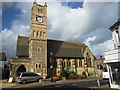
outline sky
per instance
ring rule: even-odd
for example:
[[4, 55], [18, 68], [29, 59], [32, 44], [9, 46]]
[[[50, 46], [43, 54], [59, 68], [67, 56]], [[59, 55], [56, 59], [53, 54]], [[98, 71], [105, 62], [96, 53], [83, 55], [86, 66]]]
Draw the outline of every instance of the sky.
[[[104, 51], [113, 49], [112, 33], [109, 29], [109, 27], [115, 23], [117, 21], [118, 17], [118, 2], [88, 2], [88, 0], [86, 0], [82, 2], [69, 2], [69, 0], [65, 1], [67, 2], [57, 2], [59, 1], [53, 2], [47, 2], [48, 7], [47, 8], [47, 28], [48, 38], [51, 39], [67, 41], [76, 42], [81, 42], [86, 44], [97, 58], [101, 55], [105, 56], [104, 55]], [[17, 39], [18, 35], [25, 36], [29, 36], [30, 28], [31, 9], [33, 4], [33, 2], [16, 2], [10, 1], [12, 2], [2, 2], [2, 8], [0, 8], [0, 17], [2, 17], [2, 26], [0, 32], [0, 38], [2, 35], [2, 39], [0, 39], [1, 44], [0, 45], [2, 48], [1, 52], [2, 51], [6, 53], [8, 59], [13, 58], [15, 58], [16, 52], [16, 47]], [[37, 0], [38, 4], [44, 4], [44, 2], [39, 3], [39, 0]]]

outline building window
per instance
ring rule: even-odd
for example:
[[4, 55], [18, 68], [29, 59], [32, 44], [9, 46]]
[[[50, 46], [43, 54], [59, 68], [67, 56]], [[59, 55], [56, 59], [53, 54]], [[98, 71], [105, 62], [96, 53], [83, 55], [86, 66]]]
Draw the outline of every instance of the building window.
[[41, 52], [41, 48], [38, 48], [37, 51], [40, 52]]
[[38, 9], [38, 12], [42, 13], [44, 11], [42, 9]]
[[39, 67], [40, 69], [40, 65], [39, 63]]
[[71, 62], [69, 60], [69, 67], [71, 67]]
[[40, 33], [40, 37], [42, 40], [42, 30]]
[[33, 38], [37, 37], [36, 36], [36, 32], [34, 30], [33, 32]]
[[87, 67], [91, 67], [91, 58], [90, 57], [86, 57], [86, 59]]
[[40, 51], [39, 47], [38, 49], [38, 53]]
[[65, 61], [63, 61], [62, 64], [63, 67], [65, 67]]
[[69, 67], [69, 61], [67, 61], [67, 67]]
[[79, 67], [83, 66], [82, 65], [82, 60], [79, 60]]
[[91, 67], [91, 59], [89, 53], [87, 51], [86, 56], [86, 63], [87, 67]]
[[37, 30], [36, 37], [39, 38], [39, 32]]
[[73, 62], [73, 65], [75, 65], [75, 60], [71, 61]]
[[43, 39], [45, 39], [45, 32], [43, 32]]
[[37, 65], [36, 63], [36, 67], [37, 69]]

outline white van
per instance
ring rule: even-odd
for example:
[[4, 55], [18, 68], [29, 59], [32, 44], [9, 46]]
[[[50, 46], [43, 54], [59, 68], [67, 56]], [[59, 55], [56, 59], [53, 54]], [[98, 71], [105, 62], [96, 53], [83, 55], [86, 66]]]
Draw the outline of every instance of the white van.
[[109, 80], [109, 73], [107, 67], [104, 67], [102, 74], [103, 81], [104, 80]]

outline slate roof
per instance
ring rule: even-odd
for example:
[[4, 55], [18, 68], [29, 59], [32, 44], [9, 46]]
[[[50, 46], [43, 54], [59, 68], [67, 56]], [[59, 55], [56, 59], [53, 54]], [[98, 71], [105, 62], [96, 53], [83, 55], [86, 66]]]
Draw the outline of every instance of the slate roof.
[[48, 51], [48, 57], [50, 55], [51, 57], [50, 53], [52, 52], [53, 57], [65, 57], [70, 58], [68, 57], [73, 58], [78, 57], [76, 58], [80, 57], [78, 58], [83, 58], [83, 52], [85, 51], [86, 45], [81, 43], [75, 42], [68, 42], [64, 41], [52, 40], [48, 39], [47, 44], [48, 42], [48, 47], [47, 45], [48, 49], [47, 47]]
[[7, 61], [7, 60], [5, 52], [0, 52], [0, 61]]
[[[52, 52], [52, 56], [55, 57], [69, 57], [67, 58], [71, 57], [75, 57], [74, 58], [76, 57], [83, 58], [83, 54], [87, 46], [85, 44], [77, 42], [70, 42], [55, 40], [48, 39], [47, 42], [47, 51], [48, 59], [51, 55], [50, 53]], [[28, 47], [29, 41], [29, 37], [18, 36], [17, 45], [16, 57], [17, 56], [28, 57], [29, 55]]]
[[115, 29], [116, 30], [117, 30], [120, 24], [120, 19], [118, 19], [118, 21], [112, 25], [109, 29], [112, 31]]
[[18, 35], [17, 44], [16, 56], [28, 57], [29, 55], [29, 37], [19, 36]]

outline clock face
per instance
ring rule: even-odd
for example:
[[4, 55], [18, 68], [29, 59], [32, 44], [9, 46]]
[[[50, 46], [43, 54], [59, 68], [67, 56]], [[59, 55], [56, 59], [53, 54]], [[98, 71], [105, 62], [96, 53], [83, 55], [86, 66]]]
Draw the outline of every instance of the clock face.
[[38, 18], [37, 16], [37, 21], [41, 23], [42, 21], [43, 23], [43, 18], [39, 16]]

